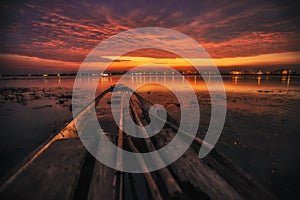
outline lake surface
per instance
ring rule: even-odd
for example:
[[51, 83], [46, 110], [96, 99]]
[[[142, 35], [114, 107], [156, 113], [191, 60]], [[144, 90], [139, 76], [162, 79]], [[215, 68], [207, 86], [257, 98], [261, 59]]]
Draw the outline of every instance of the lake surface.
[[[299, 134], [300, 126], [299, 120], [300, 116], [300, 76], [231, 76], [223, 76], [227, 99], [227, 115], [224, 128], [216, 147], [218, 149], [275, 194], [280, 197], [300, 198], [299, 193], [300, 186], [298, 182], [300, 164], [299, 160], [300, 156]], [[72, 90], [75, 77], [19, 77], [13, 78], [0, 77], [0, 121], [1, 125], [0, 144], [0, 178], [3, 178], [32, 151], [50, 136], [58, 132], [66, 123], [72, 119], [71, 106]], [[170, 75], [166, 76], [160, 75], [133, 75], [125, 78], [126, 86], [133, 87], [139, 84], [147, 84], [136, 91], [150, 102], [162, 104], [174, 118], [180, 119], [180, 107], [176, 98], [165, 88], [156, 86], [159, 84], [170, 84], [184, 91], [183, 83], [189, 82], [194, 90], [199, 102], [201, 116], [199, 137], [204, 137], [209, 123], [211, 103], [207, 87], [200, 76], [185, 76], [185, 78]], [[95, 76], [90, 76], [77, 79], [88, 86], [97, 86], [97, 93], [99, 93], [112, 85], [116, 84], [120, 76], [101, 77], [98, 83]], [[214, 76], [208, 76], [208, 82], [214, 84]]]

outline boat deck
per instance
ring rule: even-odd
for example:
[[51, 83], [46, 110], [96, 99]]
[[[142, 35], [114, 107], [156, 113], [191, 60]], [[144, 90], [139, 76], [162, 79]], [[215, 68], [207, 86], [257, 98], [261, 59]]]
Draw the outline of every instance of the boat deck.
[[[118, 171], [103, 164], [94, 158], [83, 145], [76, 132], [74, 121], [80, 122], [80, 128], [84, 129], [89, 126], [88, 115], [94, 103], [85, 109], [71, 122], [55, 136], [42, 145], [28, 158], [12, 174], [0, 187], [0, 199], [7, 199], [126, 199], [274, 199], [269, 193], [247, 174], [214, 148], [204, 159], [198, 159], [198, 152], [202, 144], [207, 146], [200, 138], [196, 138], [188, 150], [177, 160], [168, 166], [157, 171], [145, 173], [130, 173]], [[137, 153], [154, 151], [161, 148], [170, 142], [177, 133], [179, 124], [168, 114], [164, 128], [156, 135], [145, 139], [132, 137], [124, 132], [116, 124], [112, 116], [112, 104], [118, 104], [120, 109], [114, 111], [122, 117], [124, 110], [129, 109], [130, 115], [137, 125], [142, 126], [150, 122], [148, 110], [152, 104], [137, 94], [129, 95], [130, 89], [123, 86], [113, 86], [102, 93], [95, 100], [97, 117], [107, 137], [117, 146], [131, 152]], [[141, 156], [137, 158], [141, 167], [147, 169], [147, 165]], [[121, 154], [117, 154], [110, 159], [116, 159], [117, 164], [123, 161]], [[130, 98], [130, 106], [122, 105], [123, 98]], [[118, 94], [111, 100], [113, 90]], [[159, 157], [155, 162], [164, 162]], [[147, 135], [145, 128], [143, 134]], [[157, 116], [157, 121], [161, 119]]]

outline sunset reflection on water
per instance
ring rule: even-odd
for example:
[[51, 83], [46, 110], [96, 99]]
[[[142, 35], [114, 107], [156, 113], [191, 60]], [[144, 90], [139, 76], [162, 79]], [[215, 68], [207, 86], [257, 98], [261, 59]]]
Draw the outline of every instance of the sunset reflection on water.
[[[223, 75], [222, 77], [226, 91], [227, 92], [256, 92], [259, 90], [279, 90], [298, 89], [300, 86], [300, 77], [296, 76], [255, 76]], [[207, 86], [200, 75], [187, 75], [183, 76], [171, 75], [133, 75], [125, 77], [125, 84], [130, 87], [139, 84], [146, 84], [148, 85], [147, 89], [155, 90], [160, 88], [150, 87], [150, 84], [170, 84], [174, 85], [179, 89], [187, 80], [195, 91], [207, 91]], [[75, 77], [73, 76], [67, 76], [65, 77], [61, 76], [59, 77], [40, 77], [26, 78], [22, 77], [13, 79], [4, 78], [0, 78], [1, 84], [6, 87], [16, 87], [39, 88], [51, 88], [60, 87], [69, 89], [73, 88]], [[97, 84], [98, 92], [100, 92], [110, 86], [116, 84], [121, 77], [116, 75], [117, 76], [100, 77], [98, 84], [97, 83], [97, 76], [83, 76], [77, 79], [86, 84], [90, 84], [91, 87]], [[208, 84], [214, 84], [214, 75], [206, 75], [208, 78]]]
[[[260, 90], [269, 90], [274, 92], [277, 91], [293, 89], [299, 89], [300, 83], [299, 77], [295, 76], [237, 76], [225, 75], [227, 76], [222, 76], [226, 92], [260, 92]], [[207, 87], [201, 76], [197, 75], [184, 76], [184, 77], [173, 75], [134, 75], [126, 77], [125, 84], [130, 87], [139, 84], [147, 84], [147, 87], [143, 87], [144, 89], [151, 90], [159, 90], [159, 87], [155, 87], [156, 84], [166, 85], [170, 84], [175, 85], [176, 88], [180, 89], [187, 80], [195, 91], [208, 91]], [[109, 77], [101, 77], [97, 88], [101, 90], [117, 83], [120, 77], [121, 76], [111, 76]], [[84, 79], [92, 84], [96, 84], [96, 78], [89, 78], [85, 77]], [[214, 76], [207, 75], [208, 79], [208, 84], [214, 84]], [[151, 84], [155, 84], [152, 87]]]

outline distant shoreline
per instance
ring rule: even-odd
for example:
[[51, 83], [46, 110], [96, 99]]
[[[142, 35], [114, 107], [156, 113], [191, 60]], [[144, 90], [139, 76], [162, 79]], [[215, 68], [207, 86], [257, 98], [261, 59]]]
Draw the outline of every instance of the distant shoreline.
[[[45, 74], [27, 75], [22, 74], [18, 75], [17, 74], [7, 75], [0, 75], [0, 79], [3, 78], [24, 78], [28, 79], [33, 78], [45, 78], [50, 77], [52, 78], [57, 77], [57, 78], [62, 77], [75, 77], [78, 75], [74, 73], [70, 74], [61, 74], [58, 76], [56, 75], [58, 74], [47, 74], [47, 76], [43, 75]], [[235, 74], [225, 73], [221, 73], [222, 76], [266, 76], [300, 76], [300, 73], [282, 74]], [[179, 74], [156, 74], [152, 73], [154, 74], [132, 74], [132, 76], [174, 76], [178, 76]], [[208, 75], [213, 76], [217, 74], [202, 74], [196, 73], [198, 74], [194, 74], [190, 73], [192, 74], [180, 74], [186, 76], [203, 75]], [[99, 74], [81, 74], [81, 76], [85, 77], [94, 76], [102, 76]], [[112, 73], [114, 74], [109, 74], [109, 76], [118, 76], [126, 74], [124, 73]]]

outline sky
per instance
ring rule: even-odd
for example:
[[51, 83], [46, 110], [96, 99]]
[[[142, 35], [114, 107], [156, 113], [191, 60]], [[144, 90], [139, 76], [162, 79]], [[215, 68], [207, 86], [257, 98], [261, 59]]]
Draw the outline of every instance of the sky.
[[[134, 1], [105, 1], [95, 0], [91, 1], [61, 0], [44, 1], [40, 0], [33, 1], [3, 0], [1, 4], [1, 25], [0, 74], [51, 73], [76, 72], [87, 55], [100, 43], [117, 34], [130, 29], [142, 27], [162, 27], [178, 31], [187, 35], [195, 40], [204, 47], [219, 68], [230, 67], [243, 68], [247, 67], [288, 66], [295, 66], [297, 70], [300, 63], [300, 18], [296, 3], [288, 1], [273, 1], [259, 0], [233, 1], [225, 0], [219, 1], [183, 0], [173, 1], [169, 0], [147, 1], [138, 0]], [[128, 67], [143, 64], [147, 61], [164, 64], [177, 68], [183, 67], [185, 59], [171, 53], [148, 49], [139, 51], [130, 52], [114, 61], [110, 69], [123, 70]], [[104, 59], [113, 60], [113, 56], [108, 54]]]

